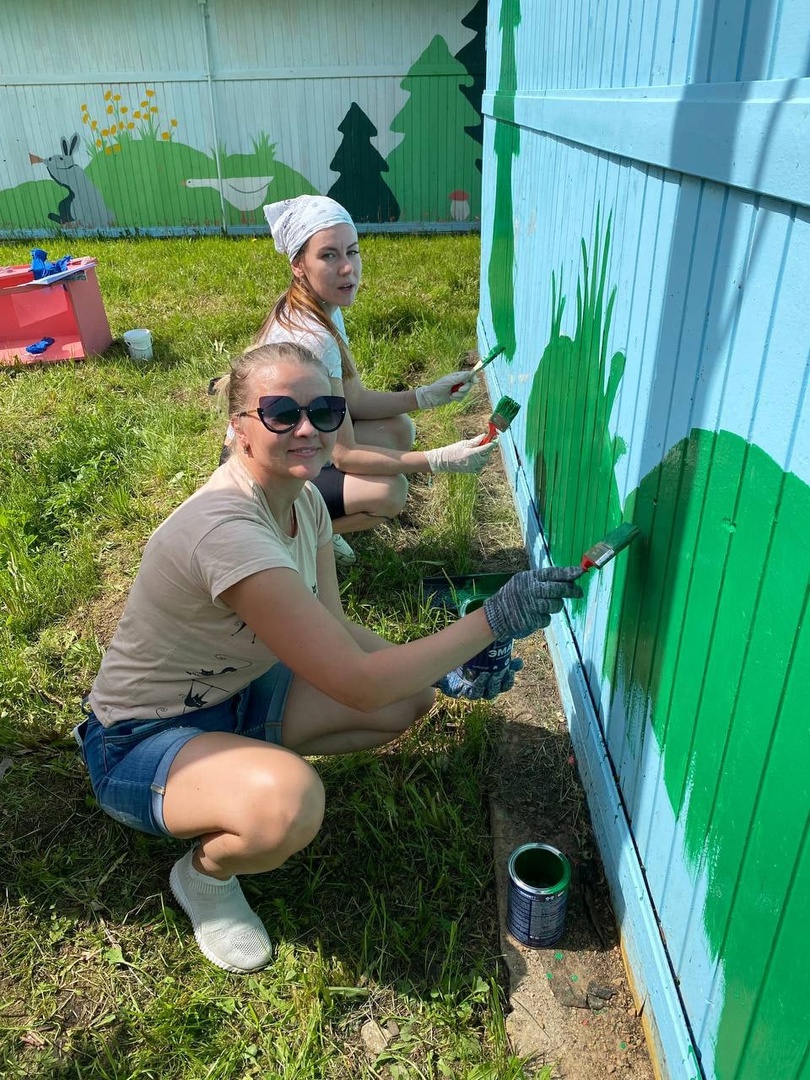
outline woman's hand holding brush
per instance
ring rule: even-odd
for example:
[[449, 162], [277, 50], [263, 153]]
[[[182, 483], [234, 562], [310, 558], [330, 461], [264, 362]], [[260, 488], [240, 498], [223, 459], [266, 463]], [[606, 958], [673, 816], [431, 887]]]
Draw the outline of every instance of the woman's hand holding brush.
[[419, 386], [415, 391], [418, 408], [423, 410], [439, 407], [454, 402], [458, 402], [464, 399], [473, 387], [475, 371], [470, 368], [445, 375], [430, 384]]
[[563, 599], [577, 599], [583, 596], [582, 590], [574, 581], [583, 573], [580, 566], [552, 567], [515, 573], [496, 593], [484, 600], [483, 607], [487, 620], [496, 640], [525, 637], [537, 630], [549, 626], [551, 614], [561, 611]]
[[446, 472], [461, 473], [478, 473], [484, 468], [497, 444], [497, 440], [485, 443], [486, 435], [480, 435], [473, 438], [460, 441], [447, 446], [428, 450], [424, 452], [432, 473]]

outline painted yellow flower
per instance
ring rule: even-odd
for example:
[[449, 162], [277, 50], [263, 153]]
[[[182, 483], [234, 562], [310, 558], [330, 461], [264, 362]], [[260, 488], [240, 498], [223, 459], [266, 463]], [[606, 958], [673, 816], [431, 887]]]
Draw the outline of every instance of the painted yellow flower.
[[150, 112], [154, 114], [159, 112], [157, 111], [159, 111], [157, 107], [153, 106], [150, 108]]
[[119, 153], [121, 148], [119, 143], [117, 143], [113, 145], [112, 149], [113, 153]]
[[133, 117], [137, 119], [141, 119], [141, 114], [140, 110], [137, 110], [133, 112]]
[[82, 123], [86, 124], [88, 123], [90, 118], [88, 114], [84, 114], [82, 117]]
[[147, 108], [149, 103], [145, 100], [140, 102], [141, 107], [143, 108]]
[[100, 148], [103, 144], [101, 139], [97, 139], [96, 142], [96, 147]]
[[109, 129], [105, 128], [106, 129], [102, 129], [101, 133], [103, 137], [107, 137], [110, 133]]
[[120, 101], [121, 97], [121, 95], [120, 94], [117, 94], [113, 95], [113, 100], [116, 101]]
[[112, 147], [110, 146], [106, 146], [105, 149], [105, 154], [110, 155], [112, 152]]
[[121, 113], [124, 114], [128, 113], [128, 111], [129, 111], [127, 106], [122, 106], [120, 110]]
[[177, 127], [178, 123], [177, 119], [172, 119], [171, 118], [170, 123], [172, 127]]
[[127, 129], [130, 130], [134, 129], [135, 125], [135, 124], [131, 121], [127, 123]]
[[118, 130], [117, 125], [112, 125], [109, 130], [110, 135], [115, 135], [117, 131]]
[[81, 107], [81, 111], [84, 112], [88, 111], [88, 107], [87, 104], [82, 104]]
[[109, 90], [104, 94], [104, 99], [105, 101], [109, 101], [112, 97], [112, 92], [113, 91]]
[[147, 97], [152, 97], [155, 95], [155, 91], [151, 89], [148, 89], [144, 92], [146, 92]]
[[91, 129], [93, 131], [97, 130], [98, 126], [98, 121], [93, 119], [90, 123]]
[[169, 140], [170, 138], [170, 133], [166, 131], [165, 131], [161, 133], [161, 138], [164, 140]]
[[108, 105], [106, 110], [107, 114], [111, 114], [114, 113], [114, 106], [112, 105]]

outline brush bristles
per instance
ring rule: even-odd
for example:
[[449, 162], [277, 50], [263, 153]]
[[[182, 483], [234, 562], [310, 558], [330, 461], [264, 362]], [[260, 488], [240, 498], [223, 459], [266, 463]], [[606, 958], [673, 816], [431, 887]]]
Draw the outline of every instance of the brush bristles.
[[520, 404], [508, 396], [504, 396], [499, 399], [490, 417], [490, 422], [501, 431], [506, 431], [512, 421], [520, 410]]

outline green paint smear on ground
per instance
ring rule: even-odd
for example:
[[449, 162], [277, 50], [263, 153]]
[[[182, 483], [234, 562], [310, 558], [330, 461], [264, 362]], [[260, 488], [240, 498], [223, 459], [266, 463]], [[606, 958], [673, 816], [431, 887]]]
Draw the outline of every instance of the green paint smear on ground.
[[725, 997], [716, 1050], [717, 1077], [798, 1076], [806, 1039], [805, 995], [787, 990], [786, 973], [804, 971], [810, 963], [804, 904], [808, 893], [807, 823], [810, 788], [807, 760], [810, 651], [807, 626], [810, 489], [799, 477], [785, 472], [764, 451], [732, 433], [695, 430], [646, 476], [625, 503], [625, 516], [639, 526], [646, 543], [633, 549], [633, 558], [616, 561], [604, 671], [617, 671], [613, 685], [623, 686], [625, 713], [641, 715], [649, 703], [652, 728], [663, 755], [664, 781], [671, 805], [684, 827], [687, 859], [694, 872], [709, 879], [704, 925], [713, 954], [723, 960]]
[[583, 241], [574, 336], [561, 333], [565, 301], [558, 278], [552, 274], [551, 334], [534, 377], [527, 410], [527, 455], [533, 466], [535, 499], [555, 564], [577, 562], [585, 548], [624, 519], [636, 522], [643, 538], [616, 562], [602, 675], [622, 691], [626, 740], [637, 761], [647, 708], [662, 758], [665, 790], [687, 838], [685, 856], [694, 873], [709, 880], [703, 923], [711, 954], [722, 963], [725, 992], [715, 1050], [716, 1077], [800, 1076], [806, 1046], [805, 995], [785, 989], [789, 972], [802, 973], [810, 964], [805, 908], [810, 889], [807, 809], [810, 802], [810, 771], [807, 766], [810, 659], [807, 624], [810, 488], [794, 474], [785, 473], [764, 451], [732, 433], [695, 430], [646, 476], [621, 508], [614, 471], [624, 444], [609, 432], [609, 418], [626, 363], [622, 353], [607, 354], [615, 291], [606, 289], [611, 220], [601, 237], [598, 214], [591, 258]]
[[515, 41], [517, 28], [521, 19], [519, 0], [503, 0], [499, 24], [502, 35], [501, 61], [498, 86], [499, 114], [494, 133], [495, 175], [495, 204], [492, 228], [491, 248], [487, 271], [488, 288], [495, 341], [504, 347], [506, 358], [514, 358], [516, 346], [514, 303], [514, 231], [512, 181], [513, 162], [520, 150], [520, 128], [514, 124], [514, 98], [517, 87], [517, 75]]
[[[591, 259], [583, 239], [581, 243], [582, 266], [577, 288], [577, 320], [573, 338], [560, 331], [565, 304], [556, 275], [552, 274], [552, 331], [534, 377], [527, 409], [526, 451], [534, 467], [534, 493], [548, 544], [558, 565], [578, 563], [584, 551], [623, 520], [614, 472], [616, 463], [626, 449], [622, 440], [609, 434], [609, 418], [625, 366], [625, 356], [618, 351], [608, 358], [608, 341], [616, 288], [607, 293], [607, 269], [612, 224], [609, 217], [603, 236], [598, 208]], [[586, 591], [594, 578], [590, 575], [581, 581]], [[584, 605], [585, 599], [574, 604], [575, 611]]]

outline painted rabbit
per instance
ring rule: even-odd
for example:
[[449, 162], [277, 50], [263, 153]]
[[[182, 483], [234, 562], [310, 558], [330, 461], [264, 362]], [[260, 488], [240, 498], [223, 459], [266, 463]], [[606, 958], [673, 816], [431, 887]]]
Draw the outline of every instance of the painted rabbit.
[[110, 227], [114, 222], [114, 216], [107, 207], [101, 194], [95, 186], [87, 177], [82, 167], [75, 162], [73, 156], [79, 143], [79, 133], [74, 133], [69, 142], [62, 136], [61, 143], [62, 153], [44, 159], [29, 152], [31, 164], [44, 163], [50, 176], [68, 191], [68, 195], [59, 203], [58, 214], [49, 213], [48, 218], [60, 225], [72, 225], [90, 229]]

